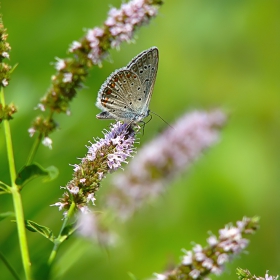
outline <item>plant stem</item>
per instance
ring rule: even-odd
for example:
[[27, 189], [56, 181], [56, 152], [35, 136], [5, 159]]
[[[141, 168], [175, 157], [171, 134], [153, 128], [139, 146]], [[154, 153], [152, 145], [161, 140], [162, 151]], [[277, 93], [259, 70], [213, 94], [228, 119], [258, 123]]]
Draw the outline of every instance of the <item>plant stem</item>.
[[15, 279], [20, 280], [20, 278], [17, 274], [16, 272], [5, 257], [0, 251], [0, 258], [3, 263], [4, 263], [7, 268], [11, 273]]
[[[16, 176], [16, 172], [12, 144], [11, 133], [9, 124], [9, 120], [4, 120], [4, 129], [6, 141], [7, 153], [9, 165], [11, 184], [11, 193], [13, 198], [13, 202], [18, 233], [20, 249], [21, 252], [23, 265], [26, 279], [29, 280], [31, 279], [31, 266], [28, 249], [27, 242], [25, 227], [23, 210], [21, 197], [19, 191], [19, 187], [15, 184]], [[0, 101], [4, 108], [5, 104], [4, 92], [3, 87], [1, 87], [0, 96]]]
[[34, 142], [31, 150], [26, 163], [26, 166], [30, 165], [33, 161], [35, 155], [37, 151], [43, 136], [41, 132], [37, 137]]
[[68, 239], [68, 235], [63, 235], [63, 231], [65, 228], [67, 224], [69, 219], [73, 216], [75, 208], [76, 205], [73, 201], [68, 211], [61, 228], [59, 235], [55, 240], [54, 242], [54, 246], [49, 258], [48, 263], [49, 265], [53, 265], [52, 264], [57, 254], [58, 249], [59, 247], [63, 242], [67, 237]]
[[[40, 144], [43, 137], [43, 133], [41, 131], [38, 136], [35, 140], [33, 145], [26, 162], [26, 166], [30, 165], [33, 161], [36, 153], [38, 149]], [[50, 112], [50, 115], [48, 116], [48, 120], [51, 120], [53, 116], [53, 112]]]

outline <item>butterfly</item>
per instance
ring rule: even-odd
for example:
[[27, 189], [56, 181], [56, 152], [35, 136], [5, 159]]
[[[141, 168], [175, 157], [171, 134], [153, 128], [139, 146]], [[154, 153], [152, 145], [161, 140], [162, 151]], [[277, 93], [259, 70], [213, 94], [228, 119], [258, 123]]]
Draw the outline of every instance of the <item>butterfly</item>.
[[158, 68], [159, 53], [157, 47], [151, 47], [150, 49], [143, 51], [131, 60], [128, 65], [113, 72], [102, 85], [98, 93], [96, 106], [103, 111], [95, 116], [99, 119], [113, 119], [127, 123], [137, 123], [141, 121], [149, 115], [149, 105], [155, 82]]

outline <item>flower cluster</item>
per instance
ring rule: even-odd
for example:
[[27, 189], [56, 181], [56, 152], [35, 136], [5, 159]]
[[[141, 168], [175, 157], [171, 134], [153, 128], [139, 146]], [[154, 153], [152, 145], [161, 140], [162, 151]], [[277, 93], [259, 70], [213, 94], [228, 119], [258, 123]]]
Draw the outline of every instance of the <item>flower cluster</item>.
[[2, 17], [0, 17], [0, 86], [5, 87], [9, 84], [10, 75], [12, 68], [11, 66], [7, 64], [2, 62], [4, 58], [5, 59], [9, 59], [9, 53], [11, 49], [11, 48], [8, 42], [7, 41], [8, 34], [7, 34], [2, 21]]
[[13, 103], [12, 104], [3, 106], [4, 105], [0, 103], [0, 124], [4, 119], [9, 120], [11, 120], [13, 118], [12, 115], [17, 112], [17, 109]]
[[112, 36], [111, 47], [116, 48], [114, 47], [119, 47], [120, 43], [124, 41], [129, 42], [132, 40], [134, 31], [137, 26], [147, 23], [151, 17], [154, 17], [157, 13], [157, 8], [148, 3], [152, 1], [138, 0], [134, 0], [129, 3], [122, 4], [121, 9], [112, 8], [109, 12], [107, 20], [105, 21], [105, 25], [109, 27], [109, 31]]
[[278, 276], [270, 276], [268, 273], [268, 271], [266, 272], [265, 277], [258, 277], [254, 275], [251, 274], [250, 271], [239, 268], [238, 269], [237, 267], [236, 272], [240, 280], [277, 280], [278, 278]]
[[[7, 41], [8, 34], [7, 34], [2, 21], [2, 17], [0, 14], [0, 88], [8, 86], [10, 78], [10, 76], [13, 70], [11, 66], [6, 63], [3, 62], [4, 59], [9, 59], [9, 53], [11, 49], [10, 45]], [[17, 110], [14, 104], [12, 103], [8, 105], [7, 106], [2, 98], [0, 105], [0, 124], [4, 119], [7, 120], [11, 120], [13, 115]]]
[[112, 183], [114, 188], [111, 194], [106, 197], [106, 204], [120, 217], [124, 219], [132, 215], [134, 211], [142, 205], [146, 201], [154, 198], [161, 194], [170, 181], [183, 171], [187, 170], [202, 153], [204, 151], [218, 141], [219, 137], [219, 132], [225, 121], [225, 115], [219, 110], [210, 112], [196, 111], [185, 115], [178, 120], [173, 126], [173, 128], [169, 128], [159, 136], [142, 148], [131, 162], [126, 172], [116, 175]]
[[[46, 94], [41, 100], [37, 107], [43, 111], [49, 108], [51, 116], [41, 121], [42, 123], [53, 122], [53, 112], [69, 114], [69, 103], [76, 95], [77, 89], [83, 88], [83, 83], [88, 75], [90, 68], [94, 65], [100, 65], [102, 60], [108, 55], [108, 50], [119, 46], [121, 42], [128, 42], [132, 40], [135, 30], [140, 26], [146, 23], [157, 14], [158, 6], [163, 3], [158, 0], [133, 0], [122, 5], [120, 9], [112, 8], [109, 12], [108, 17], [102, 27], [98, 27], [88, 30], [85, 36], [78, 41], [74, 41], [69, 48], [69, 52], [74, 56], [66, 59], [56, 58], [55, 68], [57, 72], [52, 78], [52, 83]], [[46, 138], [52, 131], [52, 125], [46, 124], [42, 131], [40, 126], [36, 126], [35, 121], [32, 126], [32, 130], [39, 131]], [[49, 131], [44, 130], [47, 127], [51, 127]]]
[[96, 199], [95, 194], [99, 189], [101, 180], [103, 179], [108, 172], [112, 172], [121, 167], [121, 163], [126, 162], [127, 158], [132, 156], [133, 151], [133, 146], [135, 139], [135, 133], [131, 126], [118, 122], [111, 126], [111, 130], [104, 132], [104, 138], [99, 140], [87, 147], [88, 151], [85, 157], [81, 159], [81, 164], [74, 164], [74, 171], [73, 178], [64, 188], [66, 191], [60, 201], [54, 204], [54, 206], [58, 206], [60, 210], [68, 210], [73, 202], [77, 209], [84, 213], [88, 212], [88, 205], [91, 201], [92, 205]]
[[225, 263], [229, 262], [232, 257], [238, 254], [247, 247], [249, 240], [243, 237], [245, 236], [243, 235], [255, 233], [259, 226], [259, 217], [249, 218], [244, 217], [242, 221], [237, 221], [236, 226], [228, 225], [219, 231], [219, 238], [212, 234], [207, 240], [208, 245], [204, 248], [198, 244], [190, 251], [183, 250], [184, 254], [182, 258], [181, 264], [172, 271], [164, 274], [155, 274], [157, 280], [171, 280], [180, 279], [184, 280], [199, 279], [199, 280], [208, 279], [209, 274], [219, 275], [223, 272]]

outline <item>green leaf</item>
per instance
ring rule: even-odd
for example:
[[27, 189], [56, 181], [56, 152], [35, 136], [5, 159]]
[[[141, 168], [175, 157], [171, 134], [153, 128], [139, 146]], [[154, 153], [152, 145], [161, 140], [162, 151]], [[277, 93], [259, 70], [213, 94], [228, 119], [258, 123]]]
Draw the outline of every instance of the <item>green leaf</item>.
[[25, 220], [25, 226], [29, 231], [33, 232], [37, 232], [42, 235], [48, 239], [53, 243], [55, 238], [51, 229], [47, 227], [40, 225], [37, 223], [33, 221], [29, 220]]
[[57, 168], [53, 166], [51, 166], [45, 169], [35, 162], [34, 164], [28, 165], [23, 167], [19, 172], [16, 179], [16, 184], [22, 186], [27, 183], [31, 180], [38, 177], [42, 176], [45, 177], [43, 181], [46, 182], [46, 181], [50, 181], [54, 179], [58, 176], [59, 173]]
[[57, 168], [54, 166], [50, 166], [45, 169], [48, 173], [48, 177], [47, 175], [43, 180], [44, 182], [51, 181], [57, 178], [59, 174], [59, 172], [58, 168]]
[[0, 221], [8, 217], [13, 217], [14, 219], [15, 215], [14, 212], [3, 212], [5, 213], [1, 213], [0, 216]]
[[3, 182], [1, 180], [0, 183], [0, 194], [2, 194], [11, 193], [10, 188], [10, 186], [9, 186]]
[[9, 74], [12, 74], [13, 72], [17, 67], [19, 63], [16, 63], [9, 72]]

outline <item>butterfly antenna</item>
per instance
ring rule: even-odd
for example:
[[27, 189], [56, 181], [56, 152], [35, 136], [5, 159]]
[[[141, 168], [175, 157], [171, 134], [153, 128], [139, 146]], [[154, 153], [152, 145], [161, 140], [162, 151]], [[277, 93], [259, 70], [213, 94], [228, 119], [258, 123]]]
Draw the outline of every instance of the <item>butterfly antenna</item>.
[[[154, 112], [151, 111], [149, 112], [157, 116], [158, 117], [171, 128], [174, 129], [174, 127], [173, 127], [167, 122], [159, 115]], [[149, 122], [152, 118], [148, 121]], [[153, 116], [151, 115], [150, 115], [151, 117]]]

